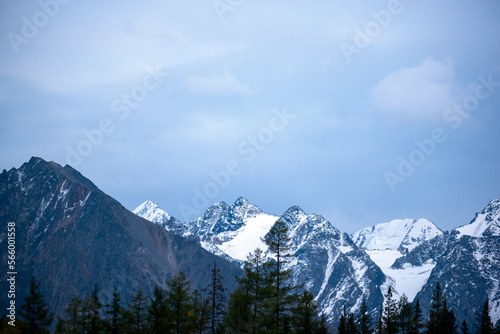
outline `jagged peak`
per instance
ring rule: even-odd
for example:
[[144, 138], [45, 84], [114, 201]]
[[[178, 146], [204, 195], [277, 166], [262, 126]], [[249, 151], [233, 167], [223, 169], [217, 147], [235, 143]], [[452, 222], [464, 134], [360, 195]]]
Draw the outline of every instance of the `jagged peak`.
[[284, 213], [283, 217], [284, 216], [293, 215], [306, 215], [302, 208], [300, 206], [296, 205], [291, 207]]
[[170, 220], [171, 216], [165, 211], [155, 202], [150, 200], [147, 200], [144, 202], [131, 212], [142, 217], [148, 220], [156, 223], [163, 222]]
[[245, 198], [241, 196], [240, 197], [239, 196], [235, 202], [234, 201], [234, 206], [244, 206], [252, 204]]

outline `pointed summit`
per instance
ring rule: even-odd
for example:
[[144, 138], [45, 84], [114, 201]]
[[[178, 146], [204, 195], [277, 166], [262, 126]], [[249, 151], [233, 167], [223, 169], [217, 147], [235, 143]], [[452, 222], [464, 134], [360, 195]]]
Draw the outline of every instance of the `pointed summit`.
[[161, 209], [159, 205], [155, 202], [147, 200], [132, 211], [135, 214], [155, 223], [167, 222], [172, 217], [168, 213]]

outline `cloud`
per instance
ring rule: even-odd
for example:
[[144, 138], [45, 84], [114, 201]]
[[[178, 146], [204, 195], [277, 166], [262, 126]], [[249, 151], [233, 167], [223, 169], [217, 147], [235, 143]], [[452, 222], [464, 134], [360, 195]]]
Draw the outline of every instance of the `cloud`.
[[233, 94], [244, 95], [251, 95], [255, 93], [249, 86], [241, 82], [230, 73], [226, 72], [223, 76], [218, 75], [207, 77], [196, 76], [188, 77], [185, 81], [185, 87], [190, 91], [197, 94], [208, 95], [229, 95]]
[[417, 66], [411, 68], [405, 67], [395, 72], [390, 73], [375, 86], [372, 92], [373, 101], [382, 113], [392, 117], [400, 118], [409, 121], [433, 121], [441, 118], [444, 111], [453, 103], [454, 97], [454, 93], [458, 88], [454, 87], [453, 80], [455, 75], [453, 62], [449, 59], [441, 62], [428, 57]]

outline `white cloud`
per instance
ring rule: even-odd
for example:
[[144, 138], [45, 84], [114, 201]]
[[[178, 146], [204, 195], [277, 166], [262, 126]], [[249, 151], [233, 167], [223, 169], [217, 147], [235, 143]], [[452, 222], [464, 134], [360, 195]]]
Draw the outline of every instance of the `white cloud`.
[[372, 91], [373, 97], [373, 101], [380, 111], [387, 115], [412, 121], [433, 121], [441, 118], [444, 111], [453, 103], [455, 91], [457, 90], [453, 83], [455, 73], [453, 68], [454, 64], [451, 60], [447, 59], [441, 62], [428, 57], [417, 66], [409, 68], [405, 67], [395, 72], [390, 73], [377, 84]]
[[209, 77], [193, 76], [186, 78], [185, 83], [185, 87], [192, 92], [197, 94], [216, 95], [229, 95], [233, 94], [246, 95], [251, 95], [254, 93], [250, 86], [244, 84], [230, 73], [227, 72], [223, 75], [217, 75]]

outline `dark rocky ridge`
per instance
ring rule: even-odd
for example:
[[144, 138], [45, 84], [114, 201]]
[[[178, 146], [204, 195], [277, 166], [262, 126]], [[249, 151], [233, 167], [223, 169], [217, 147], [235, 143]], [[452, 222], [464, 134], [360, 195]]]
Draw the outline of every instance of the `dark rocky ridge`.
[[[241, 272], [238, 267], [206, 251], [196, 242], [168, 232], [163, 228], [133, 214], [112, 198], [101, 191], [91, 182], [70, 166], [63, 167], [53, 162], [47, 162], [40, 158], [33, 158], [18, 169], [13, 168], [0, 174], [0, 248], [7, 250], [7, 222], [16, 222], [17, 286], [16, 300], [18, 308], [22, 303], [32, 275], [36, 275], [40, 281], [43, 294], [56, 315], [61, 315], [72, 296], [82, 297], [91, 290], [96, 282], [100, 288], [103, 301], [107, 302], [115, 285], [125, 302], [139, 287], [149, 294], [156, 285], [165, 286], [165, 282], [181, 270], [185, 272], [193, 288], [205, 288], [210, 274], [210, 265], [216, 260], [226, 281], [225, 285], [229, 291], [235, 286], [234, 276]], [[0, 275], [0, 291], [7, 291], [6, 269]], [[1, 298], [0, 307], [6, 311], [8, 300]], [[6, 252], [2, 251], [2, 263], [6, 263]]]

